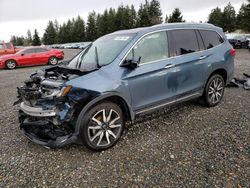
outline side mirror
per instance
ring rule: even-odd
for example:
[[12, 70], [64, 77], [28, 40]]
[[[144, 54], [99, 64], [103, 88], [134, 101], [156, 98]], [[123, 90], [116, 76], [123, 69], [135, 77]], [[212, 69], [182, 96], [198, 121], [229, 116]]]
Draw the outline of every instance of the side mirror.
[[21, 56], [24, 56], [24, 53], [22, 53]]
[[140, 62], [141, 58], [142, 57], [137, 57], [139, 58], [125, 59], [124, 61], [121, 65], [121, 67], [126, 67], [132, 69], [133, 69], [137, 68]]

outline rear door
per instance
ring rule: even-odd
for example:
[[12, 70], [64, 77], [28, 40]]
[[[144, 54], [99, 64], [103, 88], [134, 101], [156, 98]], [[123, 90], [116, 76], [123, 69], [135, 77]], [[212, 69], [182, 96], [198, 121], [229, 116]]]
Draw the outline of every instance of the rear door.
[[43, 64], [48, 63], [49, 54], [49, 50], [45, 48], [35, 48], [35, 55], [34, 53], [35, 57], [34, 55], [35, 63], [38, 64]]
[[233, 74], [234, 66], [234, 57], [232, 56], [230, 52], [232, 48], [232, 47], [228, 42], [228, 45], [220, 45], [226, 42], [224, 38], [215, 31], [211, 30], [199, 30], [199, 32], [201, 36], [205, 46], [205, 51], [207, 58], [204, 60], [207, 67], [207, 74], [203, 76], [205, 76], [205, 80], [207, 80], [213, 70], [220, 68], [223, 68], [227, 70], [229, 75]]
[[169, 40], [170, 46], [170, 55], [175, 58], [176, 72], [177, 86], [176, 84], [177, 90], [177, 98], [180, 98], [184, 96], [190, 95], [190, 96], [198, 94], [202, 90], [204, 83], [203, 75], [206, 70], [206, 66], [204, 63], [204, 61], [207, 57], [206, 53], [202, 50], [205, 48], [199, 35], [197, 35], [197, 31], [193, 29], [178, 29], [176, 30], [172, 30], [168, 31]]
[[140, 40], [130, 52], [127, 58], [128, 59], [141, 57], [141, 61], [138, 67], [133, 70], [128, 70], [125, 77], [123, 79], [128, 81], [129, 86], [132, 100], [132, 104], [135, 111], [140, 112], [144, 111], [147, 108], [163, 104], [165, 102], [172, 99], [175, 94], [175, 72], [173, 59], [169, 59], [168, 47], [167, 42], [167, 35], [166, 31], [162, 31], [146, 35]]

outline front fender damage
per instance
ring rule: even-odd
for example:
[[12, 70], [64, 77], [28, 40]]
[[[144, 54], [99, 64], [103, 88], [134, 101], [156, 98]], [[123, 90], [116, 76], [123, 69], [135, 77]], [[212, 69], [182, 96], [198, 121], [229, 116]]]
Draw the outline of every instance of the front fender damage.
[[[33, 75], [28, 81], [26, 81], [24, 86], [18, 88], [18, 103], [20, 103], [19, 118], [21, 132], [30, 140], [47, 148], [57, 148], [72, 143], [79, 143], [79, 142], [75, 134], [75, 126], [78, 115], [84, 106], [95, 97], [99, 96], [98, 92], [72, 87], [66, 96], [60, 96], [60, 92], [65, 82], [69, 79], [58, 79], [46, 78], [46, 72], [41, 80], [41, 77], [37, 78], [37, 74]], [[62, 78], [66, 77], [65, 75], [59, 76]]]

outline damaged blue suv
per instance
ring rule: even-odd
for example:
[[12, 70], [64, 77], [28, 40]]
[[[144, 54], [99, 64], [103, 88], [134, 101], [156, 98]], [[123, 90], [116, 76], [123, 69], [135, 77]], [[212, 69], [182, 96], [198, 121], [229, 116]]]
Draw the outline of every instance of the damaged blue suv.
[[20, 106], [19, 117], [21, 130], [28, 139], [49, 148], [61, 147], [67, 144], [74, 143], [84, 144], [88, 148], [95, 151], [99, 151], [112, 147], [121, 137], [126, 121], [133, 121], [137, 115], [154, 111], [166, 106], [193, 99], [198, 98], [203, 105], [210, 107], [216, 106], [222, 99], [224, 92], [224, 87], [233, 76], [235, 51], [226, 39], [222, 29], [209, 24], [183, 24], [163, 24], [150, 27], [119, 31], [104, 36], [98, 39], [72, 59], [68, 65], [51, 67], [40, 70], [32, 74], [29, 79], [25, 81], [24, 85], [18, 88], [18, 95]]

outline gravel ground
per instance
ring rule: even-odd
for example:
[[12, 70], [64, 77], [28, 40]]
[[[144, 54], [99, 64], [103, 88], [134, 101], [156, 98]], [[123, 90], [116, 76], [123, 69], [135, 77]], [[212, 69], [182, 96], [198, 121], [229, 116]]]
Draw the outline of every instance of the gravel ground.
[[[250, 187], [250, 91], [236, 88], [226, 88], [224, 99], [219, 106], [212, 108], [204, 108], [193, 102], [189, 102], [172, 107], [153, 114], [140, 117], [134, 124], [128, 124], [128, 128], [124, 135], [114, 148], [98, 153], [93, 153], [81, 146], [73, 145], [54, 150], [49, 150], [32, 143], [20, 134], [17, 116], [18, 107], [12, 107], [13, 103], [16, 99], [16, 88], [35, 70], [42, 67], [31, 67], [27, 68], [19, 68], [13, 71], [5, 70], [0, 70], [0, 187], [96, 187], [106, 187], [117, 186], [125, 187], [132, 186], [146, 187], [150, 186], [175, 187]], [[237, 50], [235, 76], [241, 77], [243, 72], [250, 72], [250, 53], [245, 50]], [[77, 51], [73, 50], [65, 50], [67, 60]]]

